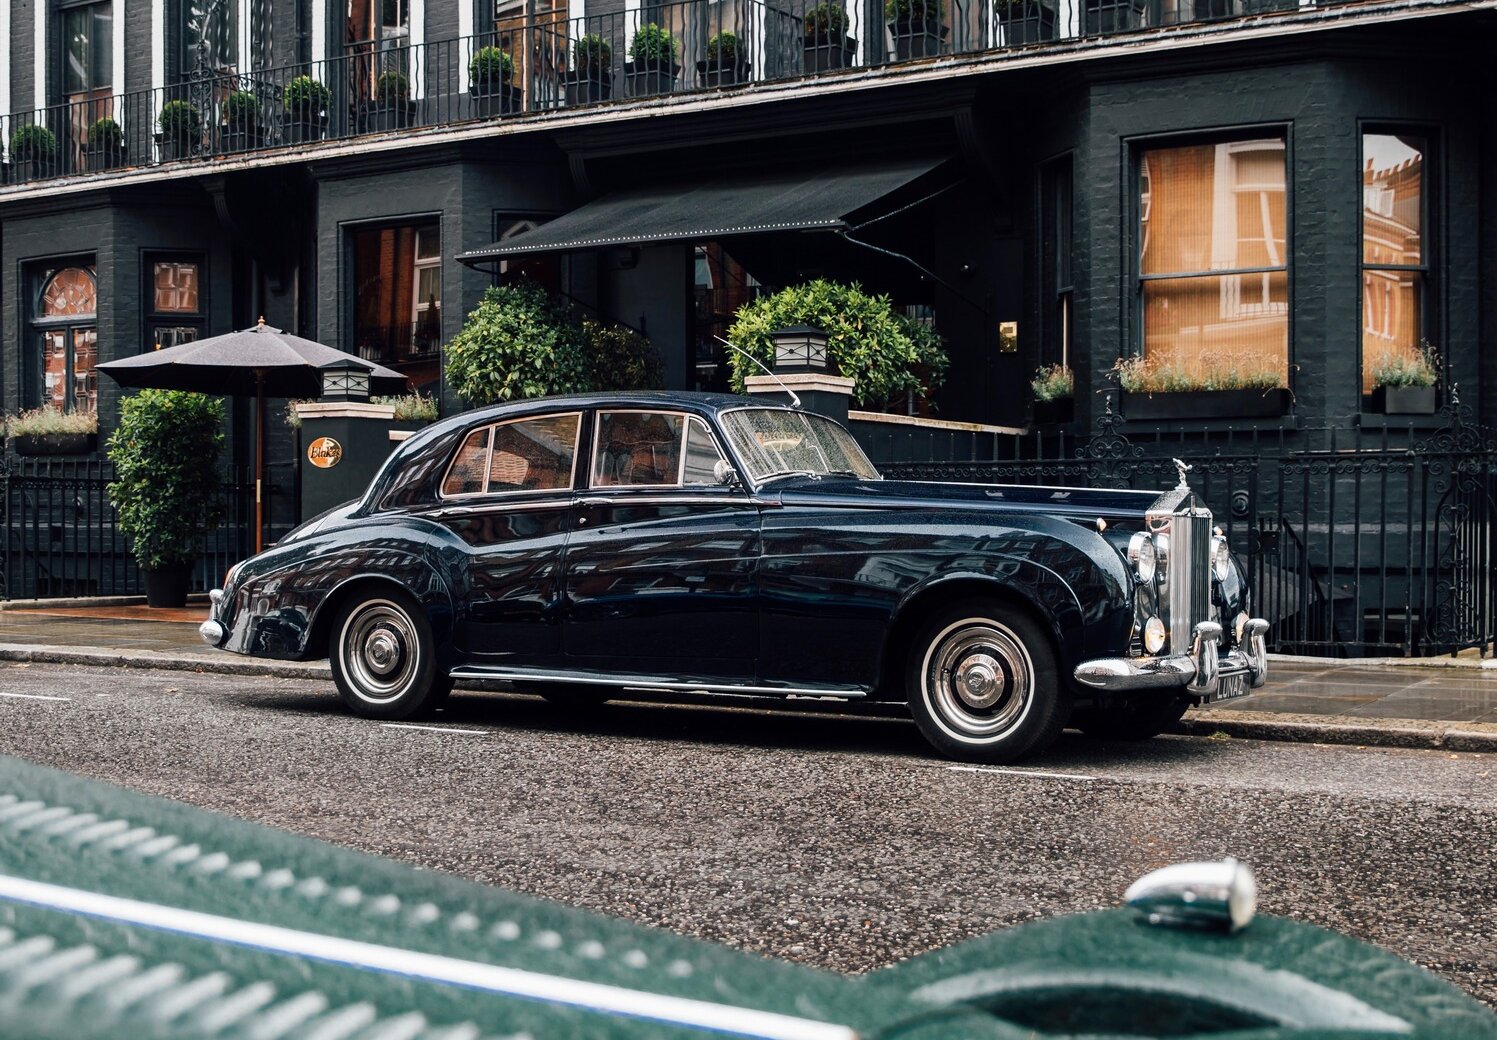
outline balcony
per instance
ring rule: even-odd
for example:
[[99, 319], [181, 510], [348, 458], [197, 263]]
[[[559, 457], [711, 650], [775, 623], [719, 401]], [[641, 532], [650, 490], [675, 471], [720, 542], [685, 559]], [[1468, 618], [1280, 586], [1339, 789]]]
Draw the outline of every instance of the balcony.
[[[814, 5], [812, 0], [684, 0], [611, 15], [568, 18], [552, 13], [505, 22], [488, 34], [407, 46], [353, 45], [331, 60], [248, 71], [208, 71], [166, 88], [78, 99], [64, 105], [0, 115], [6, 185], [14, 186], [140, 167], [241, 156], [332, 141], [623, 104], [678, 94], [700, 94], [947, 57], [1051, 47], [1206, 23], [1307, 17], [1326, 6], [1378, 6], [1379, 0], [1324, 0], [1305, 8], [1296, 0], [947, 0], [939, 20], [886, 21], [883, 0]], [[903, 0], [907, 8], [920, 12], [922, 0]]]

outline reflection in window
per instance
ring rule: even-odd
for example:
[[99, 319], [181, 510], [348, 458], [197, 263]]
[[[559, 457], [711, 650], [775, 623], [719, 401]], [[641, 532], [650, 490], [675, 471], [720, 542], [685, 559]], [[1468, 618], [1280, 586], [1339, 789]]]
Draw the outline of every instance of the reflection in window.
[[153, 302], [155, 311], [163, 313], [196, 313], [198, 309], [198, 265], [193, 262], [159, 261], [153, 264]]
[[238, 3], [218, 0], [179, 0], [179, 7], [181, 49], [179, 59], [179, 74], [185, 76], [195, 70], [212, 71], [230, 70], [237, 65]]
[[434, 378], [437, 351], [441, 343], [442, 270], [440, 229], [436, 223], [360, 229], [351, 234], [354, 278], [353, 318], [355, 351], [364, 358], [406, 371], [419, 384], [428, 368]]
[[1363, 135], [1362, 198], [1362, 354], [1363, 394], [1373, 391], [1377, 369], [1391, 363], [1411, 360], [1419, 354], [1425, 335], [1424, 302], [1428, 272], [1423, 238], [1426, 141], [1417, 136], [1369, 133]]
[[487, 486], [490, 493], [567, 489], [571, 487], [580, 421], [578, 412], [513, 422], [495, 427], [490, 460]]
[[442, 485], [442, 495], [447, 496], [478, 494], [484, 489], [488, 462], [488, 445], [490, 428], [473, 431], [465, 440], [457, 452]]
[[719, 483], [716, 472], [717, 463], [723, 459], [708, 428], [700, 419], [692, 418], [688, 424], [685, 446], [685, 460], [683, 470], [683, 484], [688, 485], [713, 485]]
[[202, 262], [198, 258], [158, 257], [147, 257], [146, 268], [145, 302], [147, 346], [167, 348], [200, 339], [203, 333], [205, 318], [201, 282]]
[[631, 411], [599, 413], [597, 445], [592, 486], [666, 486], [679, 484], [683, 433], [683, 417], [679, 414]]
[[1141, 155], [1139, 175], [1140, 248], [1139, 273], [1144, 355], [1151, 365], [1168, 366], [1197, 384], [1269, 372], [1282, 381], [1288, 377], [1288, 275], [1285, 143], [1280, 138], [1149, 149]]
[[40, 356], [40, 400], [34, 402], [61, 411], [93, 412], [97, 410], [97, 329], [96, 318], [97, 302], [95, 274], [91, 267], [71, 266], [45, 273], [32, 322], [38, 338], [37, 346]]

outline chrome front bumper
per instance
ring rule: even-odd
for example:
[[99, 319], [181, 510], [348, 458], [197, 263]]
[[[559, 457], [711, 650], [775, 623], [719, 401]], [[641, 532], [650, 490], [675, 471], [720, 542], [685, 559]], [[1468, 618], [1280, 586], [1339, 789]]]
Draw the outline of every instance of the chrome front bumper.
[[1121, 693], [1144, 690], [1177, 688], [1189, 696], [1207, 701], [1217, 693], [1224, 677], [1246, 673], [1249, 688], [1260, 688], [1266, 680], [1268, 670], [1266, 644], [1267, 620], [1251, 618], [1244, 627], [1243, 647], [1220, 653], [1222, 627], [1213, 621], [1196, 624], [1190, 653], [1153, 657], [1103, 658], [1084, 662], [1075, 669], [1074, 676], [1079, 683], [1090, 688]]

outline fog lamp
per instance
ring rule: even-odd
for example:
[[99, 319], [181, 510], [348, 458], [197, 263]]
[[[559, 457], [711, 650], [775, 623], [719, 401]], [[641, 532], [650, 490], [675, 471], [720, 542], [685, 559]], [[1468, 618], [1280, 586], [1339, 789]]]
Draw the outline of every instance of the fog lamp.
[[1143, 645], [1148, 654], [1157, 654], [1164, 648], [1167, 638], [1167, 630], [1162, 620], [1157, 616], [1151, 616], [1145, 624], [1143, 632]]

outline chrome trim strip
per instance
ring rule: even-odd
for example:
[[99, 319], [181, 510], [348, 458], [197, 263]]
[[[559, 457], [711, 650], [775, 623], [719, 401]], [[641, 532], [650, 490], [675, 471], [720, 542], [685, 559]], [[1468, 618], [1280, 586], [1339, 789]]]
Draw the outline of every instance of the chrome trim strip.
[[453, 668], [448, 674], [452, 679], [524, 681], [594, 685], [665, 691], [694, 691], [756, 695], [824, 697], [858, 699], [866, 697], [868, 692], [854, 688], [824, 688], [777, 687], [671, 680], [641, 675], [625, 676], [599, 676], [511, 669], [495, 666], [468, 666]]
[[611, 507], [637, 505], [700, 505], [749, 504], [750, 500], [746, 494], [733, 495], [725, 491], [718, 494], [655, 494], [644, 488], [639, 494], [604, 495], [588, 494], [579, 497], [576, 501], [578, 506]]

